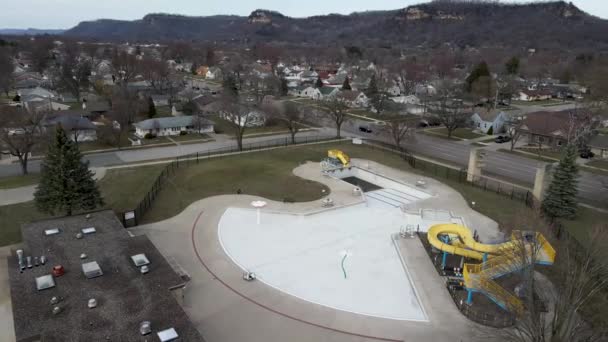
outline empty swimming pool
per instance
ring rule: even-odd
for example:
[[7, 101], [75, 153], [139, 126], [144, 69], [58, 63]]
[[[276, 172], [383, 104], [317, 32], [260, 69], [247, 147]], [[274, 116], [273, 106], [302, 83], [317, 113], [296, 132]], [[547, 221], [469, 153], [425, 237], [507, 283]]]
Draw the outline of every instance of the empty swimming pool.
[[379, 207], [364, 204], [328, 211], [312, 215], [302, 215], [262, 212], [260, 224], [256, 224], [256, 211], [248, 209], [228, 208], [219, 222], [218, 232], [222, 246], [231, 259], [244, 270], [256, 273], [257, 279], [279, 290], [304, 300], [340, 310], [366, 315], [399, 320], [427, 321], [427, 317], [393, 243], [391, 236], [407, 223], [406, 215], [394, 207]]

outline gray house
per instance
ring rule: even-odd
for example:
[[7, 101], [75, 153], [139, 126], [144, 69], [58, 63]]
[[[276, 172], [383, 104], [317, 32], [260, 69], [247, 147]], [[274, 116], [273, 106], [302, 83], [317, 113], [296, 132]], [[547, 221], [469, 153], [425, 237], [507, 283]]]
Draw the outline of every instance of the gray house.
[[156, 136], [174, 136], [179, 135], [183, 132], [194, 133], [212, 133], [214, 130], [214, 123], [211, 121], [200, 116], [177, 116], [175, 117], [164, 117], [153, 119], [149, 119], [135, 123], [134, 126], [136, 129], [135, 135], [140, 138], [144, 138], [148, 134]]
[[505, 112], [501, 111], [489, 111], [482, 110], [472, 115], [471, 120], [474, 128], [485, 133], [489, 132], [490, 128], [492, 128], [492, 133], [497, 134], [503, 132], [505, 124], [509, 118]]

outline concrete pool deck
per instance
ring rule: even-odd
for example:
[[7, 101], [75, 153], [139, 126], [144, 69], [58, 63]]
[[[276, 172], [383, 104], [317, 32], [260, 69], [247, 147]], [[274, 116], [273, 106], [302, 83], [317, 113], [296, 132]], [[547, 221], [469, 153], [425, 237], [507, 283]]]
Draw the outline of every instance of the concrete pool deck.
[[[453, 341], [488, 340], [487, 336], [479, 337], [479, 331], [485, 329], [466, 319], [456, 307], [418, 239], [400, 239], [397, 244], [419, 293], [420, 299], [431, 322], [410, 322], [370, 317], [337, 310], [299, 299], [277, 290], [261, 282], [246, 282], [242, 280], [242, 270], [227, 256], [219, 242], [218, 223], [227, 207], [250, 208], [250, 202], [261, 198], [245, 195], [227, 195], [208, 198], [194, 203], [177, 216], [164, 221], [131, 229], [134, 234], [146, 234], [166, 257], [173, 260], [192, 277], [185, 292], [184, 308], [206, 339], [211, 342], [251, 341], [256, 342], [293, 341]], [[354, 159], [353, 163], [363, 168], [367, 167], [410, 185], [423, 178], [427, 183], [426, 190], [437, 196], [412, 204], [417, 209], [445, 209], [463, 217], [472, 229], [477, 229], [482, 237], [494, 237], [497, 232], [497, 224], [470, 209], [458, 192], [434, 180], [388, 168], [375, 163]], [[325, 184], [332, 190], [331, 197], [336, 205], [354, 205], [362, 200], [352, 194], [353, 186], [342, 181], [321, 175], [318, 163], [308, 163], [294, 169], [296, 175]], [[269, 210], [296, 213], [320, 210], [320, 201], [289, 204], [267, 200]]]

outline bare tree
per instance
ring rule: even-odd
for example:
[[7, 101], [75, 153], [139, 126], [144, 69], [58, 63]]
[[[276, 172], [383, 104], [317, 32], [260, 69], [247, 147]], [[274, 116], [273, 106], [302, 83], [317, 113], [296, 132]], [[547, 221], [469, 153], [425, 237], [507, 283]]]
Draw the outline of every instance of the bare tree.
[[519, 141], [522, 136], [520, 129], [519, 129], [521, 125], [521, 122], [517, 121], [510, 121], [506, 123], [506, 134], [510, 139], [510, 149], [512, 152]]
[[78, 99], [80, 99], [80, 94], [82, 89], [87, 89], [89, 86], [89, 77], [91, 74], [91, 65], [88, 60], [80, 59], [76, 52], [67, 54], [65, 55], [60, 66], [59, 79], [59, 83], [61, 87], [68, 91]]
[[470, 117], [470, 113], [466, 111], [462, 101], [458, 98], [460, 95], [459, 87], [450, 81], [444, 80], [437, 86], [437, 95], [435, 96], [433, 109], [434, 113], [432, 115], [434, 119], [446, 127], [448, 134], [450, 138], [456, 129], [464, 126], [468, 121]]
[[137, 94], [129, 90], [123, 86], [119, 86], [114, 88], [112, 96], [112, 108], [109, 116], [113, 122], [113, 130], [115, 143], [118, 148], [120, 148], [125, 137], [128, 133], [133, 122], [135, 122], [136, 117], [141, 110], [143, 105], [139, 99]]
[[398, 119], [394, 120], [390, 120], [386, 122], [386, 125], [383, 130], [390, 136], [393, 143], [399, 150], [404, 150], [403, 145], [402, 145], [405, 141], [415, 139], [415, 134], [416, 120], [406, 119]]
[[201, 132], [204, 128], [208, 127], [209, 123], [205, 116], [201, 114], [195, 114], [193, 117], [192, 122], [192, 126], [196, 131], [197, 133], [201, 133]]
[[0, 141], [2, 146], [0, 146], [0, 153], [13, 156], [18, 158], [24, 175], [28, 173], [28, 161], [32, 152], [43, 140], [43, 131], [42, 126], [45, 114], [41, 112], [31, 111], [13, 107], [2, 108], [3, 115], [0, 116]]
[[161, 94], [165, 94], [172, 83], [171, 74], [167, 63], [161, 60], [157, 60], [150, 58], [144, 58], [140, 63], [141, 68], [143, 77], [147, 80], [155, 91]]
[[[515, 326], [511, 329], [503, 329], [499, 331], [502, 340], [523, 342], [566, 341], [598, 341], [602, 336], [600, 331], [594, 331], [581, 317], [582, 308], [590, 304], [593, 298], [601, 292], [608, 289], [608, 267], [602, 253], [608, 238], [605, 227], [596, 226], [589, 235], [589, 246], [584, 246], [567, 239], [560, 241], [554, 240], [549, 243], [547, 239], [551, 234], [549, 227], [537, 213], [524, 212], [513, 216], [515, 224], [511, 225], [523, 231], [513, 231], [512, 247], [508, 253], [503, 253], [502, 272], [510, 272], [518, 271], [521, 281], [519, 287], [519, 310], [510, 305], [511, 310], [515, 312]], [[540, 268], [539, 263], [551, 258], [551, 254], [556, 255], [553, 267], [553, 276], [549, 278], [539, 273]], [[538, 299], [544, 301], [548, 310], [544, 312], [540, 308]], [[489, 290], [494, 296], [501, 296], [495, 291]]]
[[255, 111], [248, 105], [239, 103], [238, 98], [225, 95], [220, 101], [221, 112], [220, 115], [229, 125], [231, 127], [236, 139], [238, 148], [241, 152], [243, 148], [243, 140], [244, 134], [256, 117]]
[[336, 96], [326, 100], [321, 101], [321, 107], [323, 110], [322, 114], [329, 118], [335, 124], [336, 130], [336, 137], [339, 138], [341, 137], [341, 128], [344, 123], [348, 120], [348, 116], [347, 112], [348, 108], [347, 104], [340, 96]]
[[290, 133], [292, 144], [296, 144], [296, 136], [299, 131], [303, 127], [302, 123], [306, 116], [305, 110], [296, 104], [291, 102], [282, 103], [278, 102], [272, 102], [264, 106], [264, 111], [272, 117], [282, 121], [288, 129]]
[[12, 87], [14, 80], [14, 68], [12, 56], [8, 47], [0, 47], [0, 91], [3, 91], [6, 95], [8, 97], [9, 92]]
[[129, 82], [136, 76], [139, 69], [139, 64], [137, 59], [135, 55], [128, 54], [126, 51], [119, 52], [115, 50], [112, 60], [112, 65], [118, 77], [122, 82], [127, 83]]

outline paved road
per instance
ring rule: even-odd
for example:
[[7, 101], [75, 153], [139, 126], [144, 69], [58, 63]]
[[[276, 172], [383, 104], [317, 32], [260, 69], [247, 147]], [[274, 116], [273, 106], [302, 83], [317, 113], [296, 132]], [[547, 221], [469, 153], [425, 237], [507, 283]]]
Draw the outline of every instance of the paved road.
[[[92, 167], [97, 167], [172, 157], [210, 150], [236, 147], [236, 142], [232, 139], [220, 138], [213, 142], [186, 145], [172, 146], [94, 154], [86, 156]], [[489, 151], [486, 158], [486, 166], [483, 170], [484, 174], [494, 175], [532, 186], [539, 162], [530, 159], [501, 152]], [[407, 148], [414, 153], [451, 162], [462, 167], [466, 167], [471, 146], [463, 143], [418, 134], [416, 141], [408, 144]], [[608, 184], [608, 177], [582, 171], [579, 183], [579, 198], [586, 203], [598, 206], [606, 207], [608, 202], [608, 193], [605, 189], [604, 184]], [[366, 137], [390, 142], [389, 138], [385, 135], [361, 133], [358, 129], [360, 125], [370, 126], [370, 122], [353, 119], [345, 123], [342, 128], [343, 136], [353, 136]], [[298, 139], [305, 139], [312, 136], [332, 137], [335, 133], [335, 129], [325, 128], [316, 131], [303, 132], [298, 135]], [[0, 177], [20, 175], [20, 167], [16, 164], [10, 165], [0, 165]], [[289, 135], [265, 136], [245, 139], [245, 144], [258, 144], [282, 138], [286, 139]], [[333, 127], [332, 123], [322, 117], [318, 117], [316, 122], [327, 127]], [[32, 161], [29, 168], [33, 172], [39, 172], [40, 161]]]
[[[199, 152], [203, 153], [212, 150], [236, 148], [236, 140], [219, 136], [216, 141], [196, 144], [186, 144], [171, 146], [166, 146], [151, 148], [135, 149], [86, 155], [84, 159], [88, 160], [92, 168], [128, 163], [176, 157]], [[305, 141], [305, 139], [312, 137], [331, 137], [334, 131], [326, 129], [300, 132], [297, 136], [298, 141]], [[244, 139], [244, 144], [262, 144], [270, 141], [289, 138], [288, 134], [264, 136], [248, 138]], [[21, 171], [19, 164], [10, 164], [8, 165], [0, 165], [0, 177], [4, 177], [20, 175]], [[29, 172], [36, 173], [40, 171], [40, 160], [33, 160], [28, 165]]]
[[[531, 159], [489, 149], [487, 155], [483, 173], [490, 176], [496, 176], [507, 179], [519, 184], [532, 186], [535, 178], [536, 170], [542, 163]], [[413, 153], [447, 161], [463, 167], [467, 166], [471, 146], [466, 143], [437, 138], [422, 134], [416, 134], [416, 141], [407, 144], [407, 148]], [[608, 192], [605, 188], [604, 184], [608, 185], [608, 177], [581, 171], [579, 181], [579, 199], [583, 202], [596, 206], [603, 207], [608, 206]], [[376, 133], [380, 130], [371, 126], [376, 132], [372, 134], [367, 134], [359, 132], [359, 125], [370, 126], [369, 121], [352, 120], [344, 124], [342, 131], [346, 134], [376, 139], [388, 142], [392, 142], [388, 136]], [[323, 123], [330, 127], [331, 123], [326, 121]]]

